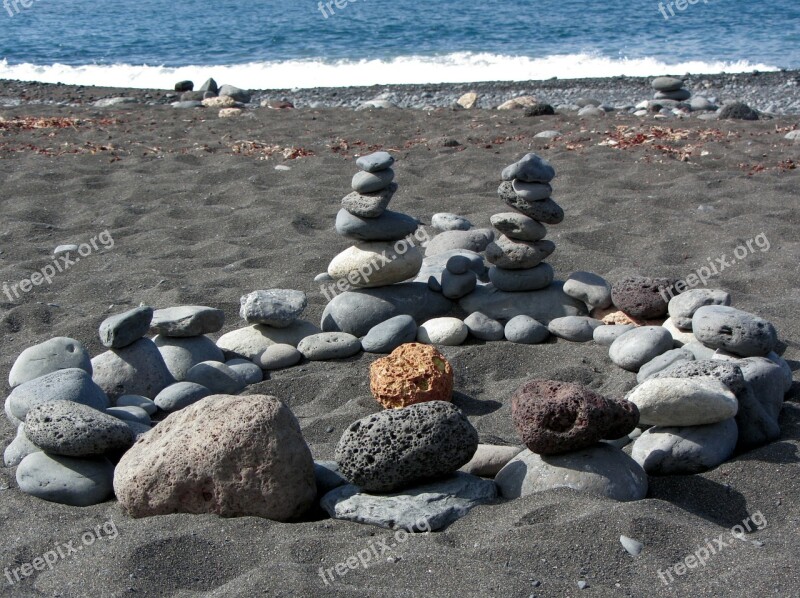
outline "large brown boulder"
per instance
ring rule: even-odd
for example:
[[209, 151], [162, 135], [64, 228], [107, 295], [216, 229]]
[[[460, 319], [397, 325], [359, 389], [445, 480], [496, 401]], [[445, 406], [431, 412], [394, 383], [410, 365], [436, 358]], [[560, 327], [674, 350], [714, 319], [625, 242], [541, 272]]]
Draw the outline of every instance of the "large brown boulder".
[[409, 343], [400, 346], [389, 355], [374, 362], [370, 369], [370, 388], [375, 399], [386, 408], [400, 408], [419, 403], [431, 401], [450, 401], [454, 383], [453, 369], [446, 359], [434, 346], [417, 343]]
[[134, 518], [173, 513], [213, 513], [224, 517], [257, 516], [280, 521], [295, 519], [308, 509], [316, 495], [312, 457], [295, 417], [289, 408], [275, 397], [263, 395], [238, 396], [212, 395], [168, 417], [150, 432], [142, 436], [118, 463], [114, 478], [114, 490], [123, 508]]
[[590, 446], [602, 439], [617, 439], [631, 432], [640, 419], [637, 406], [628, 401], [620, 401], [606, 398], [585, 387], [575, 384], [551, 380], [534, 379], [521, 386], [512, 397], [512, 419], [524, 443], [532, 452], [546, 455], [573, 451]]

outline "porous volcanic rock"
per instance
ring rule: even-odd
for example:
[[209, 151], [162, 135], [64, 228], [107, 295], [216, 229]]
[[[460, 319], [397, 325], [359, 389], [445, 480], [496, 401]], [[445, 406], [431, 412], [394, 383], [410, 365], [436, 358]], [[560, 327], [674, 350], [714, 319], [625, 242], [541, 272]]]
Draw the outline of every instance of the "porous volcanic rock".
[[419, 343], [410, 343], [399, 346], [389, 356], [374, 361], [370, 369], [370, 388], [375, 399], [386, 408], [400, 408], [419, 403], [431, 401], [450, 401], [454, 382], [453, 370], [446, 358], [433, 346]]

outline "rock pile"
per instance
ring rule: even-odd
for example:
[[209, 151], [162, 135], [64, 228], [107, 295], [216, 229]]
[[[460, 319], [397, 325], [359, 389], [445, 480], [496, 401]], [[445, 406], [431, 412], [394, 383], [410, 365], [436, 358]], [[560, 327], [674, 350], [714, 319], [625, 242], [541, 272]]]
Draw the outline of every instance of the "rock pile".
[[680, 102], [688, 100], [691, 96], [691, 92], [685, 88], [683, 80], [678, 78], [662, 76], [663, 77], [657, 77], [652, 80], [651, 85], [655, 91], [654, 100], [671, 100]]
[[352, 186], [353, 192], [342, 199], [342, 207], [336, 217], [336, 232], [342, 236], [357, 243], [334, 257], [328, 267], [327, 272], [339, 292], [350, 289], [382, 287], [413, 278], [422, 266], [423, 254], [416, 245], [411, 245], [403, 239], [418, 229], [417, 220], [405, 214], [386, 209], [398, 186], [394, 181], [393, 158], [388, 152], [377, 152], [357, 159], [357, 165], [361, 170], [353, 177]]

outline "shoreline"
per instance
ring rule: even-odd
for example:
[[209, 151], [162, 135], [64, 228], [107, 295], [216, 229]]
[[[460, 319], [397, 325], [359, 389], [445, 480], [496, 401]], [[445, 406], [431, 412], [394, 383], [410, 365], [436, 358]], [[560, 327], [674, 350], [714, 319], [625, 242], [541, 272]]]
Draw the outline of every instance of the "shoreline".
[[[376, 85], [365, 87], [352, 87], [252, 90], [251, 105], [273, 102], [289, 102], [296, 108], [357, 108], [366, 101], [382, 99], [401, 109], [430, 109], [451, 107], [462, 94], [472, 92], [478, 94], [477, 109], [492, 109], [512, 98], [524, 95], [535, 95], [538, 101], [558, 106], [572, 106], [588, 98], [617, 109], [629, 108], [644, 100], [652, 99], [651, 77], [618, 76], [605, 78], [536, 80], [519, 82], [503, 81], [425, 84]], [[680, 76], [694, 95], [714, 99], [720, 104], [730, 101], [743, 101], [760, 112], [777, 115], [800, 114], [800, 69], [767, 72], [700, 74], [688, 74]], [[5, 108], [26, 104], [81, 106], [102, 99], [124, 96], [151, 105], [167, 105], [179, 99], [180, 94], [172, 90], [127, 88], [57, 84], [0, 79], [0, 105]], [[228, 83], [242, 88], [241, 82], [219, 80], [220, 84]], [[209, 67], [208, 74], [213, 77], [213, 67]], [[194, 81], [196, 88], [203, 82]]]

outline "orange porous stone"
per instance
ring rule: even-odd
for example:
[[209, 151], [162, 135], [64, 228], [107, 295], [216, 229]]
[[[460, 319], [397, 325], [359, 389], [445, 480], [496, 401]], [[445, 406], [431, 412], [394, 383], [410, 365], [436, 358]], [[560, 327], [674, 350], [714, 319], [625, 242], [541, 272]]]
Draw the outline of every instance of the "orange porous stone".
[[375, 399], [386, 408], [401, 408], [414, 404], [431, 401], [450, 401], [454, 383], [454, 377], [452, 367], [443, 355], [433, 346], [417, 343], [409, 343], [400, 346], [389, 355], [374, 362], [370, 369], [370, 388]]

